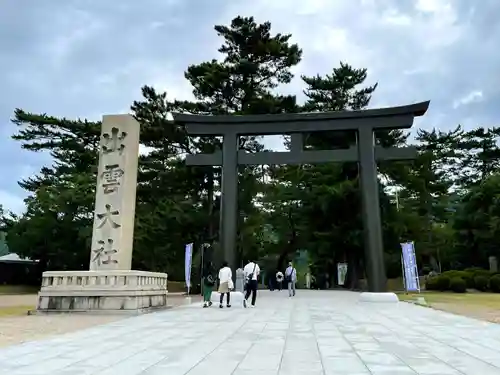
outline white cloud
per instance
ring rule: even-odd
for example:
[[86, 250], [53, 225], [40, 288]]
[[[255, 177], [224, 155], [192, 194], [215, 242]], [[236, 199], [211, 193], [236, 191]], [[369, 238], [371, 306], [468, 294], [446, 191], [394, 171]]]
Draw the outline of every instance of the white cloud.
[[453, 108], [457, 109], [458, 107], [462, 106], [481, 101], [483, 98], [483, 92], [479, 90], [475, 90], [470, 92], [466, 95], [460, 98], [455, 100], [453, 103]]
[[388, 9], [383, 13], [382, 18], [382, 22], [387, 24], [390, 25], [399, 26], [403, 26], [408, 27], [413, 25], [413, 21], [412, 18], [407, 15], [402, 14], [400, 13], [395, 9]]
[[[269, 2], [264, 0], [258, 0], [250, 3], [233, 2], [220, 22], [227, 22], [234, 14], [254, 15], [258, 21], [270, 20], [275, 31], [292, 34], [294, 39], [304, 50], [303, 62], [294, 71], [298, 74], [323, 74], [328, 72], [342, 60], [356, 67], [368, 67], [370, 83], [380, 81], [380, 87], [374, 98], [374, 105], [381, 101], [394, 105], [403, 104], [407, 102], [432, 99], [432, 93], [422, 83], [408, 87], [409, 74], [429, 72], [444, 74], [446, 70], [442, 57], [447, 53], [446, 48], [457, 42], [466, 31], [466, 27], [457, 22], [457, 11], [449, 1], [421, 1], [412, 3], [417, 11], [398, 9], [389, 2], [361, 1], [324, 1], [306, 2], [298, 0], [285, 0]], [[295, 80], [290, 90], [299, 93], [302, 88], [301, 80]]]

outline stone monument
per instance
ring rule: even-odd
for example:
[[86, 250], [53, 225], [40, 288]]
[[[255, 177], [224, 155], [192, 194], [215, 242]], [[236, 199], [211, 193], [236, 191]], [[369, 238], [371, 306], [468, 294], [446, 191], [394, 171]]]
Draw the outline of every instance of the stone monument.
[[140, 124], [130, 115], [103, 115], [96, 192], [95, 209], [89, 271], [49, 271], [43, 273], [41, 290], [38, 295], [37, 312], [47, 312], [139, 312], [155, 308], [165, 307], [167, 303], [167, 274], [131, 270], [137, 182]]
[[491, 256], [488, 258], [489, 262], [489, 268], [490, 272], [498, 272], [498, 261], [497, 257], [493, 256]]

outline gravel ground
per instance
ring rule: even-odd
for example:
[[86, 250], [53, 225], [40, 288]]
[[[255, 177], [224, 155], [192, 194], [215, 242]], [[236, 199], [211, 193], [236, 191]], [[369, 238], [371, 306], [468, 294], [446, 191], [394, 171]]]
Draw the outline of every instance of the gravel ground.
[[494, 323], [500, 323], [500, 310], [486, 307], [479, 307], [463, 305], [458, 304], [442, 303], [432, 303], [432, 307], [435, 309], [444, 311], [477, 319], [487, 321]]
[[17, 316], [0, 318], [0, 347], [12, 345], [35, 340], [54, 335], [75, 331], [86, 328], [111, 322], [126, 317], [122, 316], [99, 316], [65, 315], [49, 315], [45, 316]]
[[[67, 314], [55, 315], [34, 315], [10, 316], [0, 317], [0, 347], [12, 345], [35, 340], [55, 335], [79, 330], [112, 322], [121, 319], [125, 319], [130, 316], [124, 315], [84, 315], [80, 314], [74, 315]], [[0, 295], [0, 307], [31, 306], [36, 306], [36, 295]], [[202, 301], [199, 296], [192, 297], [190, 302], [183, 296], [175, 295], [169, 297], [169, 305], [173, 307]]]
[[26, 295], [0, 295], [0, 308], [4, 307], [23, 306], [36, 306], [37, 300], [37, 294], [30, 295], [32, 294], [28, 294]]

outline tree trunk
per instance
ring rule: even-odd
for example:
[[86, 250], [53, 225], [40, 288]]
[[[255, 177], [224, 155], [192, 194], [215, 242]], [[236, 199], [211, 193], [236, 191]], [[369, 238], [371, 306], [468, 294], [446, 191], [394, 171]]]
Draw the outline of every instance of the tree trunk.
[[208, 181], [208, 187], [207, 191], [208, 197], [208, 216], [209, 220], [208, 227], [208, 237], [211, 242], [215, 238], [214, 227], [213, 213], [214, 205], [214, 168], [209, 166]]
[[284, 248], [279, 257], [277, 267], [278, 269], [282, 269], [284, 266], [285, 258], [291, 253], [295, 253], [297, 240], [297, 235], [294, 223], [292, 216], [292, 212], [290, 208], [290, 210], [288, 213], [288, 217], [291, 233], [291, 237], [288, 243]]
[[296, 242], [295, 238], [296, 238], [295, 232], [293, 232], [291, 240], [285, 245], [279, 256], [277, 264], [277, 268], [281, 270], [282, 269], [286, 268], [285, 265], [287, 258], [289, 254], [295, 253]]
[[345, 287], [351, 290], [356, 290], [360, 287], [359, 283], [359, 279], [362, 274], [362, 269], [360, 260], [356, 250], [352, 248], [347, 250], [347, 261], [348, 265], [346, 279], [345, 283]]
[[346, 281], [344, 282], [344, 286], [339, 285], [338, 282], [338, 268], [337, 264], [341, 262], [345, 256], [345, 252], [343, 251], [337, 251], [334, 253], [333, 264], [333, 268], [331, 273], [332, 277], [332, 285], [335, 287], [344, 287], [345, 289]]

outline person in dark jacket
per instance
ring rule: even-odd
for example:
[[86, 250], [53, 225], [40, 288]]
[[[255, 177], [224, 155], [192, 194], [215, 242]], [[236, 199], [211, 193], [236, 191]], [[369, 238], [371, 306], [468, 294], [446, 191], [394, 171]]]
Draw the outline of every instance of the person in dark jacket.
[[212, 306], [211, 297], [212, 292], [216, 282], [215, 268], [212, 262], [208, 262], [204, 268], [203, 277], [204, 282], [203, 285], [203, 308], [206, 308]]

